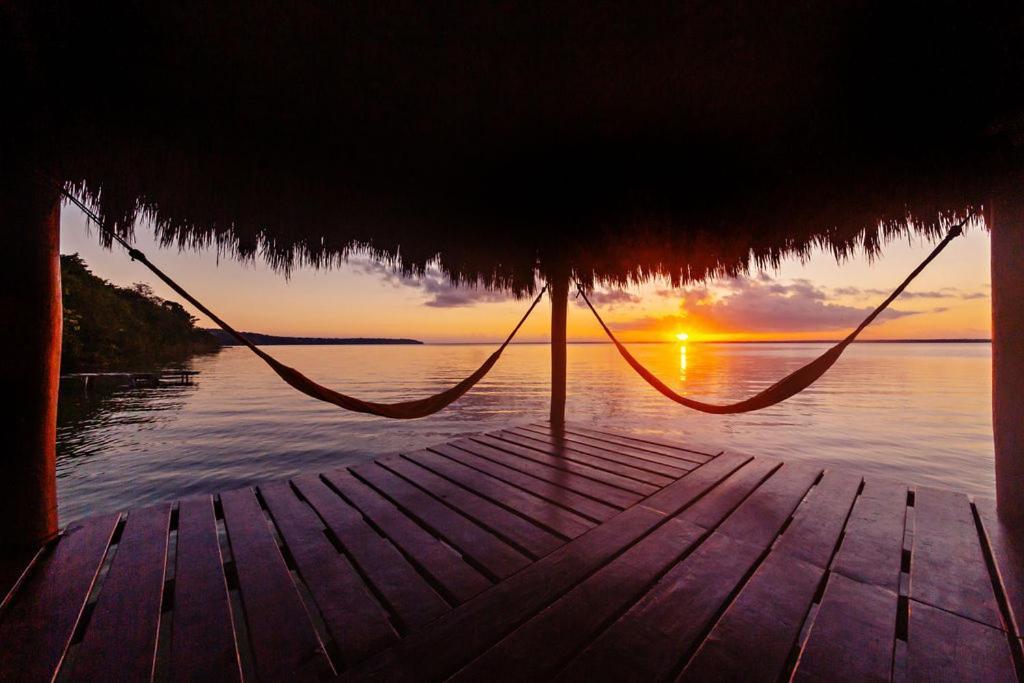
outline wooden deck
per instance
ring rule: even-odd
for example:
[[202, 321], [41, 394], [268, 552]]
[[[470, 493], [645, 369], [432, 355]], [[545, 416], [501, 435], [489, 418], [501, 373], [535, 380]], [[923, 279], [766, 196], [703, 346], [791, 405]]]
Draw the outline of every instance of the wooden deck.
[[573, 425], [561, 441], [544, 426], [532, 424], [336, 471], [83, 520], [34, 557], [25, 571], [0, 566], [0, 680], [300, 680], [339, 677], [354, 680], [856, 680], [1014, 680], [1021, 670], [1021, 627], [1024, 622], [1024, 535], [1012, 536], [996, 519], [991, 505], [948, 491], [876, 482], [803, 464], [706, 452]]

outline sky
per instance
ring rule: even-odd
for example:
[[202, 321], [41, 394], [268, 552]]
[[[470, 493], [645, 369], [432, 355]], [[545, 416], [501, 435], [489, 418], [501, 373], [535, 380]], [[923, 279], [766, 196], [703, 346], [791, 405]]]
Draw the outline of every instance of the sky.
[[[159, 246], [144, 224], [136, 229], [136, 245], [149, 259], [236, 329], [279, 335], [345, 337], [408, 337], [430, 342], [495, 342], [505, 337], [531, 303], [496, 292], [450, 287], [436, 271], [414, 279], [400, 277], [386, 267], [359, 256], [333, 270], [296, 269], [287, 278], [259, 261], [243, 263], [210, 249], [184, 252]], [[671, 341], [683, 332], [693, 341], [840, 339], [866, 316], [933, 249], [933, 243], [918, 236], [892, 241], [873, 262], [860, 254], [838, 263], [830, 253], [816, 252], [804, 261], [791, 257], [772, 270], [675, 289], [662, 280], [622, 289], [597, 289], [590, 298], [613, 330], [624, 341]], [[865, 339], [989, 338], [990, 331], [989, 235], [984, 229], [973, 227], [949, 246], [861, 337]], [[64, 205], [61, 217], [61, 253], [79, 253], [95, 274], [119, 285], [149, 283], [157, 295], [174, 300], [181, 299], [117, 246], [110, 251], [100, 246], [96, 229], [88, 229], [86, 218], [76, 207]], [[596, 341], [606, 339], [589, 311], [578, 300], [570, 300], [568, 334], [570, 341]], [[547, 341], [551, 308], [545, 300], [517, 335], [517, 341]], [[213, 326], [200, 316], [200, 326]]]

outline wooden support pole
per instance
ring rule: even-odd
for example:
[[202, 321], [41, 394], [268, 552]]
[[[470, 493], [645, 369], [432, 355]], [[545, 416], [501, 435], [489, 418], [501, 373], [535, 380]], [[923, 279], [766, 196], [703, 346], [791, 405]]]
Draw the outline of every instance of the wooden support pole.
[[1024, 253], [1024, 197], [1008, 196], [1004, 201], [996, 201], [988, 216], [991, 229], [992, 335], [992, 393], [997, 506], [1000, 517], [1006, 522], [1024, 526], [1024, 390]]
[[58, 531], [55, 467], [55, 445], [62, 323], [59, 248], [60, 198], [55, 188], [45, 187], [31, 176], [12, 178], [10, 168], [3, 175], [4, 187], [0, 188], [0, 216], [6, 256], [0, 269], [0, 318], [3, 322], [3, 332], [0, 336], [0, 379], [10, 400], [4, 423], [4, 444], [0, 451], [0, 555], [15, 555], [51, 539]]
[[561, 274], [549, 280], [549, 289], [552, 306], [551, 329], [551, 392], [550, 423], [556, 428], [564, 426], [565, 420], [566, 386], [566, 340], [567, 306], [569, 286], [569, 278], [567, 274]]

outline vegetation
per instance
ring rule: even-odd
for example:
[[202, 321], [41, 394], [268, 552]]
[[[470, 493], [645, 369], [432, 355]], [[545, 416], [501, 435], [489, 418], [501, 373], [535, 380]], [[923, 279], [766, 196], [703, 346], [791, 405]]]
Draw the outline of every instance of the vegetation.
[[145, 369], [184, 359], [193, 353], [213, 351], [219, 347], [218, 341], [210, 334], [195, 327], [195, 320], [180, 304], [157, 297], [146, 284], [136, 284], [131, 287], [118, 287], [93, 274], [78, 254], [61, 256], [61, 268], [64, 320], [63, 329], [62, 372]]
[[[274, 345], [420, 345], [424, 343], [418, 340], [403, 338], [388, 338], [366, 337], [340, 338], [277, 336], [247, 331], [241, 333], [253, 343], [261, 346]], [[236, 338], [219, 328], [204, 328], [204, 330], [212, 335], [224, 346], [240, 345]]]

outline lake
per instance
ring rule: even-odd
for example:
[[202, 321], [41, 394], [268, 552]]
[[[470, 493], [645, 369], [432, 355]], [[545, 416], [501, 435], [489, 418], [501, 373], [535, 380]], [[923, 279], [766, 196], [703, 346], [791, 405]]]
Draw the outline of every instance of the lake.
[[[422, 448], [464, 435], [547, 419], [549, 348], [545, 344], [510, 346], [489, 376], [447, 410], [422, 420], [396, 421], [349, 413], [294, 392], [248, 350], [236, 346], [190, 360], [186, 366], [199, 372], [194, 385], [124, 390], [86, 396], [70, 391], [61, 396], [57, 451], [59, 505], [62, 523], [86, 515], [334, 468], [382, 454]], [[779, 405], [750, 415], [716, 416], [692, 412], [661, 396], [633, 373], [610, 344], [571, 344], [568, 349], [568, 418], [577, 422], [711, 449], [810, 461], [874, 476], [956, 489], [991, 498], [994, 484], [991, 414], [991, 350], [988, 344], [886, 343], [854, 345], [815, 386]], [[437, 345], [413, 346], [276, 346], [270, 352], [328, 387], [363, 398], [388, 402], [422, 397], [468, 376], [494, 349], [492, 345]], [[824, 344], [665, 344], [633, 344], [634, 355], [679, 392], [711, 402], [730, 402], [756, 393], [825, 350]]]

